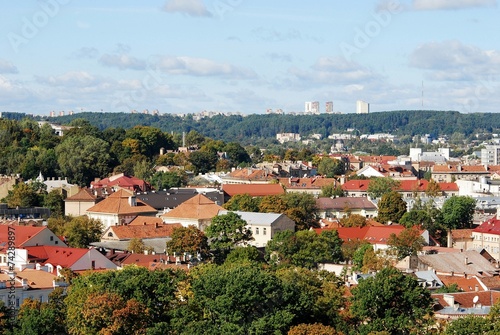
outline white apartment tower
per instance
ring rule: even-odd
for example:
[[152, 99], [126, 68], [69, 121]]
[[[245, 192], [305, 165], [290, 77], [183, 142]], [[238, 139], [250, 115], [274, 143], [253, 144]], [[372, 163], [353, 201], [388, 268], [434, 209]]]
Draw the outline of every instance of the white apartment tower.
[[329, 101], [325, 103], [325, 113], [331, 114], [332, 112], [333, 114], [333, 102], [331, 101]]
[[358, 100], [356, 103], [356, 113], [359, 114], [368, 114], [369, 112], [369, 103], [366, 102], [361, 100]]
[[500, 165], [500, 145], [486, 145], [485, 148], [481, 149], [481, 164], [484, 165]]
[[305, 113], [308, 114], [319, 114], [320, 112], [319, 107], [319, 103], [318, 101], [314, 101], [312, 102], [305, 102]]

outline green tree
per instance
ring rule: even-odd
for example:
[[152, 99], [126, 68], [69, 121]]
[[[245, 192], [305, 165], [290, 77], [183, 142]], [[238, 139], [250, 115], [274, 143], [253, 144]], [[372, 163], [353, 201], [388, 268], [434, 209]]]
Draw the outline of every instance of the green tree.
[[201, 147], [205, 141], [205, 137], [201, 134], [198, 132], [194, 130], [192, 130], [188, 132], [185, 137], [185, 141], [187, 146], [194, 146]]
[[223, 206], [226, 209], [232, 211], [258, 212], [260, 203], [262, 198], [253, 197], [248, 194], [238, 194], [231, 197]]
[[465, 196], [452, 196], [445, 201], [442, 207], [441, 211], [442, 217], [442, 221], [445, 227], [449, 230], [453, 229], [472, 228], [473, 216], [476, 204], [476, 200], [471, 197]]
[[357, 271], [362, 271], [362, 270], [365, 265], [364, 261], [366, 252], [370, 249], [373, 253], [373, 247], [370, 243], [366, 242], [364, 242], [357, 248], [353, 255], [352, 261], [353, 265], [353, 269]]
[[495, 333], [490, 333], [493, 329], [493, 325], [489, 319], [474, 315], [468, 315], [456, 319], [448, 323], [444, 332], [444, 335], [460, 335], [485, 334], [489, 334], [493, 335]]
[[385, 194], [395, 190], [400, 186], [400, 182], [389, 177], [384, 177], [380, 178], [375, 178], [370, 180], [367, 190], [369, 196], [373, 199], [382, 197]]
[[345, 164], [342, 160], [329, 158], [330, 157], [323, 157], [319, 163], [318, 167], [317, 169], [319, 174], [324, 176], [328, 178], [332, 178], [339, 175], [345, 174]]
[[217, 152], [205, 151], [198, 150], [190, 153], [189, 157], [189, 161], [193, 166], [196, 174], [201, 173], [206, 173], [211, 171], [215, 171], [216, 166], [218, 159]]
[[426, 318], [432, 311], [432, 300], [429, 291], [418, 284], [417, 280], [410, 276], [405, 275], [395, 268], [389, 267], [383, 269], [373, 277], [364, 279], [360, 281], [358, 286], [352, 289], [351, 311], [353, 315], [358, 321], [358, 329], [361, 334], [366, 334], [376, 331], [386, 331], [392, 334], [407, 334], [421, 332], [425, 327]]
[[387, 223], [390, 221], [394, 223], [397, 223], [407, 211], [407, 204], [402, 198], [401, 194], [395, 191], [392, 191], [383, 195], [378, 205], [378, 221], [382, 223]]
[[71, 220], [64, 225], [64, 235], [66, 239], [67, 244], [71, 247], [80, 248], [86, 248], [93, 242], [99, 241], [102, 234], [103, 227], [101, 221], [99, 220], [89, 218], [86, 216], [80, 216], [69, 219]]
[[235, 142], [230, 142], [225, 145], [223, 150], [227, 153], [229, 160], [232, 165], [233, 166], [237, 166], [242, 163], [247, 163], [251, 162], [251, 158], [247, 152], [239, 143]]
[[417, 210], [413, 209], [407, 212], [403, 215], [399, 221], [400, 224], [408, 228], [415, 226], [421, 226], [425, 229], [427, 229], [433, 224], [433, 220], [425, 210]]
[[432, 179], [430, 179], [426, 188], [425, 192], [427, 196], [431, 197], [435, 197], [443, 194], [440, 187], [438, 183]]
[[291, 327], [287, 334], [288, 335], [342, 335], [342, 332], [337, 332], [334, 327], [324, 325], [319, 323], [309, 324], [302, 323], [298, 325]]
[[109, 144], [105, 141], [89, 135], [65, 138], [56, 148], [57, 160], [63, 175], [68, 177], [68, 181], [82, 185], [87, 185], [96, 177], [100, 177], [107, 176], [111, 170], [110, 167], [111, 157], [109, 153]]
[[43, 206], [49, 208], [51, 211], [51, 216], [54, 217], [62, 217], [64, 214], [64, 204], [65, 206], [64, 198], [63, 194], [56, 190], [52, 190], [52, 191], [45, 195], [43, 202]]
[[186, 186], [187, 184], [187, 177], [186, 173], [182, 170], [175, 170], [177, 171], [165, 172], [158, 172], [154, 173], [152, 177], [149, 180], [152, 186], [159, 190], [164, 189], [170, 189], [170, 188]]
[[259, 252], [256, 247], [252, 246], [248, 245], [250, 246], [241, 247], [237, 247], [232, 250], [228, 255], [225, 261], [225, 262], [229, 263], [240, 262], [257, 262], [260, 260], [261, 256]]
[[30, 207], [39, 206], [42, 204], [43, 198], [45, 192], [39, 189], [36, 183], [32, 183], [28, 184], [21, 182], [14, 186], [13, 190], [9, 191], [7, 197], [3, 200], [7, 202], [7, 203], [10, 208], [23, 207]]
[[138, 125], [126, 131], [126, 139], [136, 140], [138, 144], [137, 153], [147, 156], [147, 157], [158, 156], [161, 148], [166, 149], [174, 149], [174, 143], [171, 135], [163, 132], [160, 129], [148, 126], [140, 126]]
[[341, 186], [339, 185], [335, 185], [335, 183], [330, 183], [332, 184], [325, 185], [321, 187], [321, 197], [329, 197], [334, 198], [339, 197], [343, 197], [345, 194]]
[[399, 261], [400, 260], [408, 256], [415, 255], [421, 250], [425, 244], [425, 240], [421, 235], [420, 229], [416, 227], [411, 228], [405, 228], [399, 235], [393, 234], [390, 235], [387, 243], [390, 249], [394, 250]]
[[243, 244], [244, 245], [249, 241], [253, 239], [251, 230], [246, 227], [247, 223], [245, 220], [241, 219], [241, 216], [233, 212], [228, 212], [227, 214], [215, 216], [206, 230], [206, 235], [210, 242], [211, 249], [214, 250], [215, 258], [216, 262], [221, 263], [224, 261], [228, 254], [235, 246]]
[[282, 196], [276, 195], [271, 195], [267, 196], [264, 196], [260, 201], [259, 205], [258, 212], [265, 213], [284, 213], [287, 209], [287, 205], [284, 200]]
[[295, 221], [297, 230], [309, 229], [312, 227], [317, 227], [318, 225], [316, 200], [313, 195], [308, 193], [303, 193], [292, 192], [288, 193], [284, 193], [281, 197], [285, 204], [287, 209], [286, 208], [285, 214], [290, 218]]
[[129, 240], [129, 242], [127, 248], [128, 251], [133, 253], [140, 254], [144, 253], [144, 252], [146, 249], [146, 247], [142, 239], [138, 238], [133, 238]]
[[186, 252], [191, 254], [194, 256], [199, 253], [203, 259], [205, 257], [209, 254], [208, 240], [204, 233], [193, 225], [186, 227], [179, 227], [174, 229], [171, 236], [171, 240], [166, 243], [166, 249], [169, 254], [178, 253], [182, 253]]
[[343, 259], [342, 248], [342, 241], [339, 237], [337, 231], [324, 231], [318, 234], [314, 231], [308, 231], [304, 230], [299, 232], [285, 231], [277, 232], [272, 239], [266, 246], [266, 259], [273, 264], [289, 264], [306, 268], [311, 269], [317, 268], [319, 263], [328, 262], [338, 262]]
[[340, 219], [340, 223], [341, 223], [343, 227], [362, 227], [366, 226], [367, 222], [366, 218], [364, 216], [357, 214], [350, 214], [348, 217]]

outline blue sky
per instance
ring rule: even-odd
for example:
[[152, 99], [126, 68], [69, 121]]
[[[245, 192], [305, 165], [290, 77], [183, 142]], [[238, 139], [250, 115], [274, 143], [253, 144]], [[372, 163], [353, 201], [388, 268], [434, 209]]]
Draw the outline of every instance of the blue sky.
[[368, 101], [372, 112], [403, 109], [457, 110], [464, 113], [500, 111], [500, 18], [497, 0], [388, 0], [358, 1], [316, 0], [311, 2], [290, 0], [175, 0], [128, 1], [27, 0], [23, 1], [3, 1], [0, 8], [0, 110], [48, 115], [52, 111], [102, 111], [158, 110], [162, 113], [196, 113], [204, 110], [250, 114], [280, 108], [286, 113], [304, 111], [304, 101], [319, 101], [322, 112], [326, 101], [333, 101], [335, 112], [355, 113], [356, 100]]

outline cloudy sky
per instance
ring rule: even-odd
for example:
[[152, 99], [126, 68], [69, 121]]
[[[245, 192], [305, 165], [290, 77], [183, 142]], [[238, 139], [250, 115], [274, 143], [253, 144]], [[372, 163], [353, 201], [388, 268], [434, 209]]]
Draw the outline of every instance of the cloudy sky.
[[307, 1], [285, 0], [153, 0], [144, 1], [119, 0], [27, 0], [23, 1], [2, 1], [0, 15], [0, 110], [48, 115], [52, 111], [102, 111], [158, 110], [162, 113], [196, 113], [204, 110], [225, 112], [264, 113], [269, 108], [291, 112], [304, 111], [304, 101], [319, 101], [322, 112], [326, 101], [333, 101], [335, 112], [355, 113], [356, 100], [368, 101], [372, 112], [405, 109], [457, 110], [464, 113], [500, 111], [500, 18], [497, 0], [372, 0], [356, 1], [322, 0]]

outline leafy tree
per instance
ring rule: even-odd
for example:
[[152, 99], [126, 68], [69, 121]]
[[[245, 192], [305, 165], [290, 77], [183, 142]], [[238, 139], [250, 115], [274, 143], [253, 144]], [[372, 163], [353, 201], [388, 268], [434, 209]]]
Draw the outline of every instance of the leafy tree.
[[340, 223], [341, 223], [343, 227], [362, 227], [366, 226], [367, 222], [366, 218], [364, 216], [357, 214], [350, 214], [348, 217], [340, 219]]
[[458, 285], [459, 284], [453, 283], [449, 285], [445, 285], [433, 291], [433, 293], [455, 293], [460, 292], [462, 291]]
[[382, 197], [385, 194], [395, 190], [400, 186], [400, 182], [389, 177], [384, 177], [378, 178], [371, 179], [367, 189], [368, 195], [373, 199]]
[[352, 257], [353, 269], [357, 271], [362, 271], [362, 270], [365, 265], [364, 261], [365, 259], [365, 254], [366, 254], [368, 250], [374, 251], [373, 247], [370, 243], [366, 242], [364, 242], [357, 248]]
[[152, 186], [159, 190], [164, 189], [168, 189], [176, 187], [181, 187], [187, 185], [187, 177], [186, 173], [182, 170], [175, 170], [177, 171], [165, 172], [160, 171], [153, 174], [149, 180]]
[[126, 139], [135, 140], [138, 145], [134, 146], [136, 153], [142, 154], [148, 157], [150, 157], [159, 155], [161, 147], [165, 149], [165, 150], [174, 148], [174, 143], [172, 137], [168, 134], [161, 131], [160, 129], [148, 126], [140, 126], [138, 125], [126, 131]]
[[391, 234], [387, 242], [388, 246], [395, 251], [398, 259], [400, 260], [408, 256], [416, 255], [419, 250], [420, 252], [425, 244], [425, 240], [421, 235], [421, 233], [417, 227], [413, 227], [404, 229], [399, 235]]
[[408, 228], [415, 226], [422, 226], [425, 230], [433, 224], [433, 220], [425, 210], [418, 210], [412, 209], [411, 211], [407, 212], [403, 215], [399, 221], [400, 224]]
[[218, 160], [218, 156], [216, 152], [198, 150], [190, 153], [189, 158], [189, 162], [194, 166], [195, 174], [202, 173], [206, 173], [211, 171], [215, 171], [216, 164]]
[[298, 325], [291, 327], [287, 334], [290, 335], [341, 335], [342, 333], [336, 331], [334, 327], [324, 325], [319, 323], [309, 324], [302, 323]]
[[358, 321], [358, 328], [361, 334], [366, 334], [376, 331], [386, 331], [392, 334], [405, 334], [414, 333], [421, 331], [425, 328], [425, 317], [431, 313], [432, 300], [429, 291], [419, 285], [416, 279], [405, 275], [395, 268], [389, 267], [383, 269], [371, 278], [367, 278], [359, 282], [358, 286], [352, 289], [351, 311], [353, 315]]
[[314, 231], [307, 231], [306, 230], [297, 232], [287, 231], [277, 232], [271, 241], [266, 245], [266, 258], [270, 263], [277, 264], [289, 264], [310, 269], [317, 268], [318, 263], [327, 262], [338, 262], [342, 260], [342, 241], [339, 237], [337, 231], [323, 231], [319, 235]]
[[284, 193], [281, 197], [285, 204], [287, 209], [286, 208], [285, 214], [290, 218], [295, 221], [297, 230], [309, 229], [309, 228], [318, 226], [317, 213], [317, 208], [316, 201], [313, 195], [308, 193], [302, 193], [292, 192], [290, 193]]
[[425, 191], [426, 195], [430, 197], [435, 197], [441, 195], [442, 193], [441, 189], [439, 185], [435, 180], [431, 179], [429, 181]]
[[198, 132], [194, 130], [192, 130], [188, 132], [185, 137], [186, 145], [189, 146], [194, 146], [201, 147], [205, 141], [205, 137], [201, 134]]
[[284, 200], [282, 196], [276, 195], [271, 195], [267, 196], [264, 196], [261, 200], [259, 204], [258, 212], [265, 213], [284, 213], [287, 209], [287, 205]]
[[105, 176], [111, 171], [110, 167], [111, 157], [109, 153], [109, 144], [104, 140], [88, 135], [65, 138], [56, 148], [57, 160], [63, 175], [67, 176], [70, 182], [82, 185], [87, 185], [96, 177], [101, 177]]
[[317, 170], [318, 170], [318, 173], [328, 178], [332, 178], [339, 175], [345, 174], [345, 164], [342, 160], [329, 158], [330, 157], [323, 157], [319, 163]]
[[214, 250], [216, 262], [223, 262], [230, 251], [237, 245], [244, 244], [253, 239], [251, 230], [245, 226], [248, 224], [245, 220], [241, 219], [241, 216], [233, 212], [228, 212], [227, 214], [215, 216], [206, 230], [206, 235], [210, 242], [210, 247]]
[[64, 198], [63, 194], [55, 190], [53, 190], [46, 195], [45, 196], [43, 202], [43, 206], [49, 208], [51, 211], [51, 216], [54, 217], [62, 217], [64, 214]]
[[329, 197], [334, 198], [339, 197], [343, 197], [345, 194], [341, 186], [339, 185], [336, 186], [335, 183], [330, 183], [332, 184], [325, 185], [321, 187], [321, 197]]
[[127, 248], [127, 250], [133, 253], [140, 254], [144, 253], [144, 252], [146, 249], [146, 247], [142, 239], [138, 238], [131, 238], [129, 242]]
[[261, 256], [259, 252], [256, 247], [250, 246], [247, 246], [243, 247], [237, 247], [232, 250], [228, 255], [225, 261], [225, 262], [229, 263], [240, 262], [257, 262], [260, 260]]
[[474, 315], [467, 315], [456, 319], [452, 321], [447, 325], [445, 330], [444, 335], [460, 335], [483, 334], [489, 334], [493, 329], [493, 325], [489, 319], [481, 317]]
[[3, 335], [9, 335], [10, 330], [13, 326], [11, 323], [12, 318], [11, 317], [11, 311], [5, 305], [3, 301], [0, 301], [0, 334]]
[[3, 200], [7, 202], [7, 203], [10, 208], [23, 207], [28, 207], [41, 206], [43, 199], [43, 191], [40, 191], [37, 187], [36, 183], [27, 184], [22, 182], [15, 185], [12, 191], [9, 191], [7, 197]]
[[227, 153], [230, 162], [231, 162], [232, 166], [236, 166], [242, 163], [247, 163], [251, 162], [251, 158], [247, 152], [239, 143], [235, 142], [230, 142], [225, 145], [223, 150]]
[[66, 243], [71, 247], [80, 248], [86, 248], [93, 242], [99, 241], [102, 234], [102, 224], [99, 220], [91, 219], [86, 216], [78, 216], [80, 217], [71, 218], [70, 221], [64, 224], [64, 235], [66, 239]]
[[407, 211], [407, 204], [402, 198], [401, 194], [395, 191], [392, 191], [383, 195], [378, 205], [378, 221], [382, 223], [395, 222], [399, 222], [402, 217]]
[[467, 228], [472, 228], [473, 217], [474, 209], [475, 211], [476, 200], [471, 197], [465, 196], [452, 196], [445, 201], [442, 207], [441, 211], [442, 217], [442, 221], [445, 226], [448, 230], [454, 229]]
[[226, 209], [232, 211], [258, 212], [260, 203], [262, 198], [253, 197], [248, 194], [237, 194], [232, 197], [222, 206]]
[[200, 252], [201, 257], [205, 257], [209, 251], [208, 244], [208, 240], [204, 233], [193, 225], [186, 227], [179, 227], [174, 229], [171, 236], [171, 240], [166, 243], [166, 249], [169, 254], [178, 253], [182, 253], [186, 252], [196, 256]]

